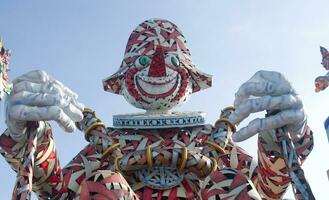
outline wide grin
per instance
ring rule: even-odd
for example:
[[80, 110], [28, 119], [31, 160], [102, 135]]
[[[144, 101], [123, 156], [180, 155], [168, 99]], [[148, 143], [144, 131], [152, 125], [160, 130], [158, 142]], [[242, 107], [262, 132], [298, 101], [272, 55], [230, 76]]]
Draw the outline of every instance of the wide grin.
[[174, 93], [178, 86], [179, 82], [179, 76], [177, 73], [177, 75], [168, 80], [156, 81], [146, 80], [145, 78], [141, 78], [138, 76], [136, 76], [136, 85], [138, 90], [141, 94], [142, 95], [151, 98], [164, 98]]

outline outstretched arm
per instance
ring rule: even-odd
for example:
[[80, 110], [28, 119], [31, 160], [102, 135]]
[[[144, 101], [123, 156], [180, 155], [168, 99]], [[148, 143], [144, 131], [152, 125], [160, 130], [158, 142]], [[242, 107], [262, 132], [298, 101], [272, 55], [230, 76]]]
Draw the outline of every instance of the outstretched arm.
[[[35, 159], [34, 167], [33, 172], [33, 191], [37, 193], [40, 198], [45, 198], [52, 195], [59, 193], [62, 187], [63, 183], [62, 177], [63, 179], [62, 173], [56, 151], [55, 145], [53, 140], [52, 133], [50, 125], [46, 122], [39, 122], [39, 128], [36, 130], [38, 135], [38, 139], [36, 152], [34, 153]], [[1, 154], [3, 155], [6, 160], [15, 171], [18, 172], [19, 168], [22, 164], [23, 160], [23, 156], [26, 148], [26, 143], [22, 142], [18, 142], [13, 139], [10, 134], [8, 128], [0, 137]]]
[[[42, 71], [33, 71], [16, 78], [13, 82], [13, 88], [6, 105], [6, 123], [8, 127], [5, 133], [1, 136], [0, 141], [2, 149], [2, 154], [13, 168], [24, 178], [16, 183], [16, 191], [14, 191], [16, 196], [26, 195], [21, 192], [26, 190], [25, 180], [33, 178], [33, 190], [41, 196], [49, 196], [53, 187], [60, 191], [62, 180], [62, 176], [53, 141], [50, 126], [46, 121], [50, 120], [54, 120], [66, 131], [70, 132], [74, 130], [75, 126], [74, 122], [82, 119], [82, 113], [83, 105], [76, 101], [77, 95], [71, 91], [61, 83]], [[26, 135], [35, 135], [38, 143], [34, 144]], [[35, 129], [29, 129], [31, 124], [35, 124]], [[20, 182], [21, 180], [25, 183]], [[30, 162], [25, 161], [30, 160]]]
[[[312, 196], [311, 191], [304, 192], [299, 190], [307, 185], [304, 175], [300, 167], [301, 162], [304, 160], [311, 150], [313, 145], [313, 141], [311, 132], [307, 125], [302, 103], [299, 96], [291, 86], [290, 82], [281, 74], [276, 72], [262, 71], [258, 71], [252, 78], [242, 85], [236, 94], [235, 105], [235, 110], [229, 118], [233, 124], [239, 123], [246, 118], [252, 113], [266, 110], [268, 114], [264, 118], [252, 120], [246, 127], [242, 128], [233, 135], [234, 141], [242, 141], [258, 133], [262, 133], [259, 136], [259, 149], [258, 178], [255, 184], [263, 198], [274, 199], [282, 197], [289, 183], [294, 179], [293, 189], [297, 191], [295, 195], [308, 195]], [[295, 184], [298, 180], [302, 184]]]
[[[257, 178], [254, 183], [258, 191], [264, 199], [281, 199], [291, 181], [285, 160], [282, 154], [281, 144], [277, 141], [273, 140], [273, 135], [268, 131], [264, 131], [259, 134], [258, 139], [258, 157]], [[306, 126], [304, 130], [303, 138], [299, 139], [300, 140], [294, 142], [296, 153], [297, 151], [298, 158], [302, 164], [313, 148], [313, 134], [311, 130]]]

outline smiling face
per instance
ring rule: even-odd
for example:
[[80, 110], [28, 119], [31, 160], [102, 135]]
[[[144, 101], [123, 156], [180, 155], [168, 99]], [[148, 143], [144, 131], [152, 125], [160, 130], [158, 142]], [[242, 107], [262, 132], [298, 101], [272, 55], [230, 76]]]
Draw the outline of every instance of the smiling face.
[[147, 110], [161, 110], [163, 111], [168, 110], [186, 101], [192, 92], [192, 87], [190, 81], [190, 76], [187, 70], [183, 67], [181, 65], [178, 55], [174, 52], [165, 52], [159, 44], [152, 55], [141, 55], [136, 59], [134, 67], [129, 68], [126, 74], [123, 86], [122, 94], [126, 99], [130, 103], [138, 108], [141, 108]]
[[152, 19], [144, 22], [135, 29], [129, 38], [125, 53], [124, 59], [118, 72], [103, 81], [104, 90], [123, 95], [127, 101], [136, 107], [144, 109], [150, 112], [165, 112], [176, 106], [185, 102], [192, 93], [211, 86], [211, 76], [201, 72], [192, 64], [191, 56], [187, 47], [185, 38], [177, 27], [172, 23], [166, 20], [156, 19]]

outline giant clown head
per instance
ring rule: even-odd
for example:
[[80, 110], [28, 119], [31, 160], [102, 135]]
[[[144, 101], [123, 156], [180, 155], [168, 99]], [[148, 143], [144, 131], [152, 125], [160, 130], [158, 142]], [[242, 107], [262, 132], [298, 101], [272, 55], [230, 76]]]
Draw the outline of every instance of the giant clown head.
[[6, 95], [4, 94], [9, 94], [10, 90], [10, 86], [8, 82], [8, 78], [9, 64], [8, 62], [11, 54], [10, 55], [10, 51], [5, 49], [2, 41], [0, 37], [0, 101]]
[[186, 41], [182, 33], [176, 25], [166, 20], [158, 19], [150, 19], [140, 24], [130, 35], [123, 60], [119, 70], [114, 74], [103, 81], [104, 90], [117, 94], [123, 95], [127, 101], [136, 107], [147, 110], [149, 112], [167, 112], [172, 108], [185, 102], [193, 92], [196, 92], [211, 86], [211, 76], [200, 71], [196, 67], [192, 62], [190, 52], [186, 45]]

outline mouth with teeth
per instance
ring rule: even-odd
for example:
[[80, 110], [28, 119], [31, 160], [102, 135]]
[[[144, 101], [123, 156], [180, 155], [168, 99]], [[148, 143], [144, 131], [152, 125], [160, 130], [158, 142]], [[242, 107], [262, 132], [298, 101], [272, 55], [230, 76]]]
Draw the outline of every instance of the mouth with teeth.
[[135, 80], [137, 89], [141, 95], [150, 98], [156, 99], [165, 98], [170, 95], [174, 93], [177, 89], [179, 84], [180, 76], [176, 73], [169, 77], [164, 78], [166, 79], [160, 78], [153, 79], [150, 77], [136, 76]]
[[186, 69], [182, 68], [176, 69], [167, 69], [168, 74], [163, 77], [152, 77], [148, 76], [143, 70], [139, 70], [136, 68], [132, 68], [134, 69], [130, 69], [126, 76], [125, 83], [128, 93], [137, 101], [145, 103], [150, 104], [156, 100], [165, 99], [171, 102], [179, 101], [186, 91], [189, 80], [189, 75]]

